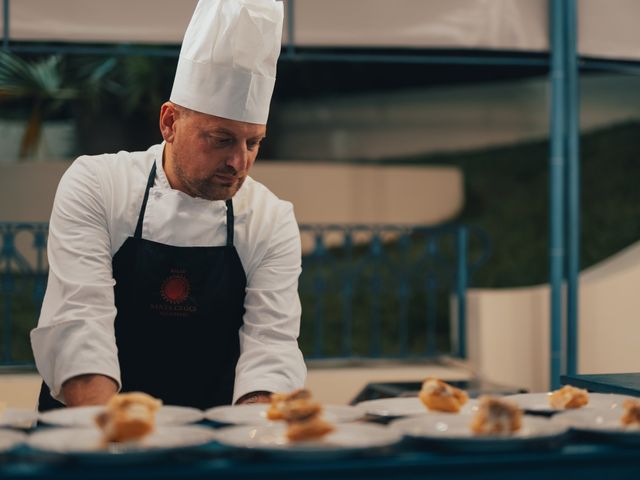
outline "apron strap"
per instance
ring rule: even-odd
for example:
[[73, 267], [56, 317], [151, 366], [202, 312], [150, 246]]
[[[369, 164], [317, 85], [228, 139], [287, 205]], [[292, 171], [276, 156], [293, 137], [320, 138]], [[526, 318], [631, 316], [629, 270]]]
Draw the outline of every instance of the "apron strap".
[[155, 159], [149, 175], [148, 180], [145, 191], [144, 196], [139, 215], [135, 232], [134, 236], [136, 239], [140, 239], [142, 234], [143, 221], [149, 194], [150, 189], [153, 185], [155, 179], [156, 173], [156, 164]]
[[227, 246], [233, 246], [234, 240], [234, 219], [233, 204], [232, 199], [226, 200], [227, 212]]

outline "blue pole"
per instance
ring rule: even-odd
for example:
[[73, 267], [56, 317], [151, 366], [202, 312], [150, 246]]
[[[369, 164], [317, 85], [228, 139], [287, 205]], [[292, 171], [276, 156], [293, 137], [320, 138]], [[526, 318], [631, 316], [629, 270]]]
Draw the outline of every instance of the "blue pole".
[[3, 50], [8, 52], [9, 48], [10, 24], [9, 16], [10, 14], [10, 9], [9, 0], [3, 0]]
[[550, 310], [550, 385], [552, 389], [560, 387], [560, 376], [562, 372], [562, 295], [564, 244], [563, 233], [564, 224], [563, 199], [564, 156], [565, 122], [564, 114], [565, 104], [565, 72], [563, 26], [563, 0], [550, 0], [549, 4], [550, 18], [550, 38], [551, 60], [550, 78], [551, 86], [550, 151], [550, 163], [549, 206], [550, 210], [549, 241]]
[[576, 0], [567, 0], [565, 21], [566, 35], [566, 75], [567, 153], [567, 284], [567, 336], [566, 340], [567, 356], [567, 374], [576, 375], [578, 368], [578, 329], [580, 250], [580, 133], [579, 117], [580, 106], [578, 61], [576, 45], [576, 19], [577, 15]]
[[457, 266], [456, 287], [457, 293], [457, 356], [462, 359], [466, 358], [466, 293], [468, 282], [468, 273], [467, 269], [468, 261], [467, 257], [468, 245], [468, 232], [466, 227], [460, 226], [457, 232], [457, 257], [458, 259]]

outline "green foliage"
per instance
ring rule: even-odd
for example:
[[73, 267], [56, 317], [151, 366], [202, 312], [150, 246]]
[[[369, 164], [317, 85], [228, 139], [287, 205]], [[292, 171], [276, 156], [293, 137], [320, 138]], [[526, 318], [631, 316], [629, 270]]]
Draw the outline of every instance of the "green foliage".
[[175, 59], [170, 59], [159, 57], [138, 57], [128, 56], [120, 59], [117, 75], [120, 86], [119, 97], [125, 114], [130, 115], [137, 110], [149, 116], [149, 121], [155, 125], [157, 120], [161, 104], [169, 98], [170, 90], [175, 72]]
[[34, 153], [39, 141], [43, 122], [59, 113], [65, 108], [80, 100], [86, 100], [93, 108], [97, 107], [101, 95], [115, 85], [107, 78], [117, 62], [113, 58], [101, 59], [78, 57], [67, 59], [59, 55], [54, 55], [30, 60], [8, 52], [0, 51], [0, 103], [12, 102], [27, 110], [27, 125], [21, 143], [20, 158], [26, 158]]
[[[548, 228], [549, 216], [548, 193], [549, 174], [548, 165], [549, 149], [547, 140], [472, 152], [409, 158], [388, 163], [455, 165], [461, 168], [465, 177], [465, 207], [459, 219], [463, 223], [477, 225], [488, 233], [492, 243], [492, 254], [489, 262], [472, 277], [473, 285], [486, 288], [523, 286], [544, 283], [548, 281]], [[581, 270], [594, 265], [640, 239], [640, 191], [635, 184], [640, 175], [640, 123], [631, 122], [596, 131], [583, 133], [581, 141]]]
[[0, 359], [4, 360], [6, 353], [4, 349], [4, 336], [8, 334], [11, 336], [11, 348], [10, 357], [13, 362], [24, 363], [34, 362], [30, 344], [29, 333], [36, 326], [38, 317], [38, 302], [34, 300], [35, 282], [33, 276], [23, 275], [15, 275], [11, 293], [7, 293], [5, 289], [8, 284], [3, 274], [3, 287], [0, 291], [0, 306], [4, 323], [6, 321], [5, 312], [11, 312], [11, 329], [9, 334], [5, 329], [5, 323], [0, 328]]

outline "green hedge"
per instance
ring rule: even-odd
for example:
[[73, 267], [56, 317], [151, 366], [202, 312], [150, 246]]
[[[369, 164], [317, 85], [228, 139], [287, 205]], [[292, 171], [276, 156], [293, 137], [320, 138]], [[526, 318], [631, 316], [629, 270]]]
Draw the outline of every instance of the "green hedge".
[[[549, 215], [548, 194], [549, 172], [549, 146], [546, 140], [472, 152], [398, 159], [388, 163], [454, 165], [461, 167], [465, 177], [465, 207], [459, 219], [463, 223], [476, 225], [487, 231], [492, 243], [492, 256], [473, 278], [473, 285], [488, 288], [522, 286], [548, 282], [548, 231]], [[581, 140], [581, 209], [580, 264], [583, 269], [598, 263], [640, 239], [640, 189], [636, 183], [640, 177], [640, 122], [630, 122], [583, 134]]]

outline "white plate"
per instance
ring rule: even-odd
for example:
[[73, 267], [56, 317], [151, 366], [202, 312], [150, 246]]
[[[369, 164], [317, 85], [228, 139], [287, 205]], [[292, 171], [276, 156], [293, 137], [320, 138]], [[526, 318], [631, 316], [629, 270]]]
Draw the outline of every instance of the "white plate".
[[[379, 417], [389, 418], [426, 414], [439, 414], [442, 412], [433, 412], [428, 410], [418, 397], [401, 397], [397, 398], [389, 398], [365, 401], [356, 405], [366, 414]], [[477, 400], [471, 398], [461, 409], [459, 413], [470, 413], [477, 407]]]
[[640, 427], [624, 427], [620, 420], [623, 414], [623, 407], [603, 410], [574, 410], [561, 413], [553, 417], [553, 422], [567, 427], [580, 432], [586, 433], [611, 440], [632, 443], [640, 443]]
[[389, 427], [411, 438], [430, 441], [435, 445], [445, 448], [463, 451], [510, 451], [534, 447], [546, 447], [558, 445], [569, 428], [548, 419], [539, 417], [523, 416], [521, 429], [513, 434], [497, 435], [475, 435], [470, 428], [472, 415], [426, 414], [397, 420], [391, 423]]
[[0, 452], [5, 452], [10, 450], [24, 443], [27, 437], [24, 433], [16, 431], [0, 429]]
[[[525, 411], [540, 413], [554, 413], [564, 411], [564, 409], [555, 409], [550, 406], [549, 401], [550, 392], [544, 393], [534, 393], [510, 395], [502, 398], [515, 402]], [[578, 409], [579, 410], [590, 409], [604, 410], [618, 408], [625, 400], [632, 397], [613, 394], [589, 393], [589, 400], [588, 404]]]
[[6, 427], [26, 429], [34, 427], [38, 417], [38, 413], [34, 410], [14, 408], [7, 408], [0, 416], [0, 427]]
[[[235, 425], [265, 425], [273, 422], [267, 418], [266, 412], [270, 404], [246, 404], [248, 405], [226, 406], [215, 407], [205, 412], [205, 417], [209, 420], [224, 424]], [[324, 405], [323, 418], [331, 423], [344, 423], [354, 421], [362, 418], [364, 414], [361, 409], [353, 406], [339, 405]]]
[[104, 446], [102, 439], [102, 432], [96, 428], [50, 428], [40, 430], [29, 436], [27, 443], [32, 449], [58, 454], [72, 455], [94, 459], [106, 459], [122, 455], [131, 456], [165, 453], [169, 450], [200, 446], [215, 440], [215, 430], [206, 427], [190, 425], [181, 426], [158, 426], [155, 431], [138, 442], [114, 443]]
[[268, 425], [227, 427], [217, 430], [217, 440], [222, 444], [236, 448], [292, 458], [335, 458], [394, 445], [402, 439], [401, 434], [384, 426], [359, 423], [347, 423], [335, 425], [335, 431], [326, 435], [320, 439], [296, 442], [289, 441], [285, 436], [287, 425], [283, 422], [274, 422]]
[[[62, 408], [44, 412], [39, 415], [39, 420], [45, 423], [52, 425], [68, 427], [95, 427], [95, 417], [104, 410], [104, 406], [89, 406], [87, 407], [78, 407]], [[156, 415], [156, 423], [158, 426], [179, 425], [184, 425], [197, 422], [204, 418], [204, 412], [195, 408], [178, 406], [162, 406]]]

